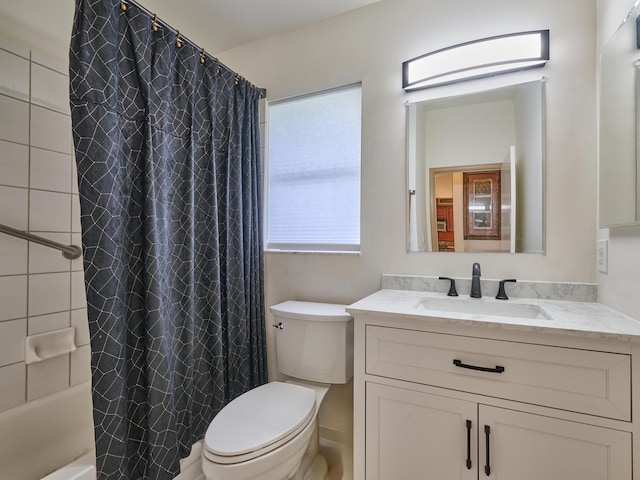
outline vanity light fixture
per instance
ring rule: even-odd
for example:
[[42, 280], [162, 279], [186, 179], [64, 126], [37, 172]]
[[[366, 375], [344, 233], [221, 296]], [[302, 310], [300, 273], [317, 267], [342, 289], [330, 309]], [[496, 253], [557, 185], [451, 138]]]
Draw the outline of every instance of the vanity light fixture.
[[409, 91], [428, 88], [522, 70], [543, 67], [549, 59], [549, 30], [537, 30], [496, 36], [464, 43], [434, 51], [402, 63], [404, 91]]

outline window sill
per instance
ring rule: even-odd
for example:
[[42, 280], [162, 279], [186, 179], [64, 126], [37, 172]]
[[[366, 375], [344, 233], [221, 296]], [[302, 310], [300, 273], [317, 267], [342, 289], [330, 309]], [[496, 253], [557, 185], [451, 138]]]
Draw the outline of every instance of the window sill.
[[360, 251], [334, 251], [312, 250], [278, 250], [272, 249], [270, 250], [264, 250], [265, 254], [291, 254], [312, 255], [319, 254], [323, 255], [328, 254], [337, 255], [341, 255], [360, 256]]

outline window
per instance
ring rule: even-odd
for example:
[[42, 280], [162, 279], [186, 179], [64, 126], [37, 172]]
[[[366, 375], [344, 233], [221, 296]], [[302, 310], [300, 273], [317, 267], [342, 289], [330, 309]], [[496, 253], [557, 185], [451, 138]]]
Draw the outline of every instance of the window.
[[267, 190], [267, 250], [322, 251], [358, 251], [360, 247], [360, 167], [361, 145], [361, 86], [357, 85], [288, 100], [271, 103], [269, 107], [269, 124]]

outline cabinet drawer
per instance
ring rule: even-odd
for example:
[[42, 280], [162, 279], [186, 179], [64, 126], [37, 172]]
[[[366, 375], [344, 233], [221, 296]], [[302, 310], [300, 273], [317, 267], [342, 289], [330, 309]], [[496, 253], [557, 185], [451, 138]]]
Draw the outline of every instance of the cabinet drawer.
[[[366, 373], [489, 396], [627, 421], [631, 420], [631, 355], [485, 339], [373, 326], [366, 326]], [[469, 366], [495, 371], [484, 371], [465, 368]], [[456, 367], [454, 360], [462, 364]]]

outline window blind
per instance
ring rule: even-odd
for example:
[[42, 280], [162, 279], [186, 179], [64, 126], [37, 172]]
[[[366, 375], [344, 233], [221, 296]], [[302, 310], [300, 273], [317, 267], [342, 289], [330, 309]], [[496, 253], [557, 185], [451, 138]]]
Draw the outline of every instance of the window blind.
[[358, 251], [360, 243], [361, 90], [359, 85], [270, 104], [268, 124], [269, 138], [268, 144], [267, 207], [267, 248], [285, 250], [317, 250]]

